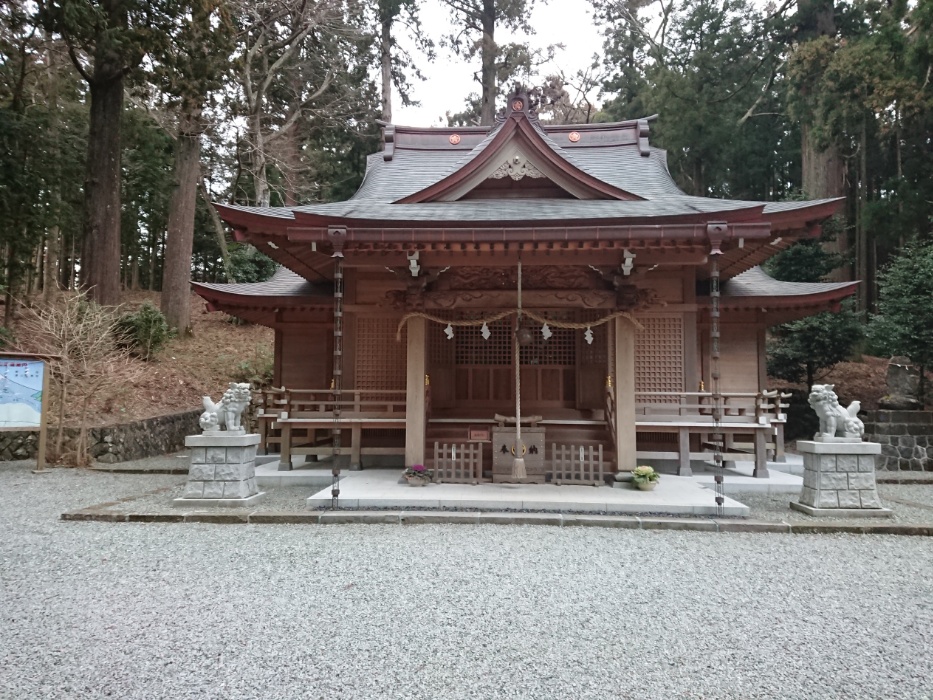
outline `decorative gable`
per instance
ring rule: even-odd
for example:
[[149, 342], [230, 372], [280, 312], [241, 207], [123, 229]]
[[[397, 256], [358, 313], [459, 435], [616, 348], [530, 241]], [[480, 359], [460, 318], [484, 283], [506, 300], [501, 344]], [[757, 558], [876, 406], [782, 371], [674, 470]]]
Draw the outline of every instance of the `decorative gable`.
[[503, 121], [484, 142], [474, 148], [470, 155], [457, 170], [426, 188], [400, 199], [396, 203], [450, 202], [465, 199], [528, 198], [574, 198], [584, 200], [639, 200], [643, 198], [620, 189], [584, 171], [574, 163], [536, 127], [536, 116], [530, 111], [527, 96], [517, 93], [509, 99], [510, 111], [505, 116]]

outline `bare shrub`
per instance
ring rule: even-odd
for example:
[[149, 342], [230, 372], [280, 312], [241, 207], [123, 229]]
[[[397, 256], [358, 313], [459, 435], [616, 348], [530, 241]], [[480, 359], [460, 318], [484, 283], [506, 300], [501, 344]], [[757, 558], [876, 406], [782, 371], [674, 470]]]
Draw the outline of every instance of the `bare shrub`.
[[[49, 361], [51, 402], [43, 410], [50, 410], [51, 423], [57, 427], [56, 439], [50, 457], [67, 464], [82, 466], [90, 463], [88, 430], [91, 425], [95, 405], [111, 402], [139, 377], [141, 371], [127, 349], [119, 347], [117, 326], [120, 311], [118, 307], [101, 306], [89, 300], [84, 293], [70, 293], [26, 308], [17, 328], [16, 350], [53, 356]], [[77, 425], [81, 430], [74, 451], [63, 454], [65, 424]]]

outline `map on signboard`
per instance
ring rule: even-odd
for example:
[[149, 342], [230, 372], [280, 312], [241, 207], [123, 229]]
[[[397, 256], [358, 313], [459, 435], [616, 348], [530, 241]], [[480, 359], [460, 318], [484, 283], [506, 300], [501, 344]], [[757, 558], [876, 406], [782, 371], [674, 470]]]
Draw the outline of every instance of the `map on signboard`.
[[0, 358], [0, 428], [39, 428], [41, 422], [43, 377], [44, 365], [42, 361], [5, 359]]

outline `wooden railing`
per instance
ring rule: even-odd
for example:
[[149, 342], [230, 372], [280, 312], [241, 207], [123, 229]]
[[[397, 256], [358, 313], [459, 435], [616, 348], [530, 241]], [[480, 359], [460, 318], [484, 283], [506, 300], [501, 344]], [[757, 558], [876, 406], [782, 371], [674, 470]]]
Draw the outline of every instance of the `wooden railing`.
[[[361, 454], [404, 454], [404, 448], [393, 445], [362, 447], [362, 431], [367, 430], [404, 430], [406, 414], [406, 392], [381, 390], [346, 390], [339, 393], [331, 390], [272, 388], [259, 393], [256, 420], [261, 439], [260, 448], [264, 454], [277, 449], [281, 455], [281, 469], [291, 469], [292, 454], [308, 455], [349, 454], [352, 465], [359, 465]], [[335, 431], [350, 431], [350, 441], [343, 440], [341, 448], [335, 450], [329, 446]]]
[[332, 390], [312, 390], [276, 388], [260, 391], [258, 415], [280, 415], [283, 411], [290, 417], [299, 417], [304, 413], [323, 414], [343, 413], [366, 414], [374, 417], [378, 414], [388, 417], [404, 416], [406, 408], [406, 394], [405, 390], [395, 391], [373, 390], [344, 390], [338, 394]]
[[[636, 404], [636, 416], [712, 416], [715, 400], [712, 392], [642, 392], [635, 392]], [[737, 392], [721, 392], [723, 413], [723, 418], [737, 417], [748, 418], [753, 422], [758, 416], [758, 400], [761, 393]]]

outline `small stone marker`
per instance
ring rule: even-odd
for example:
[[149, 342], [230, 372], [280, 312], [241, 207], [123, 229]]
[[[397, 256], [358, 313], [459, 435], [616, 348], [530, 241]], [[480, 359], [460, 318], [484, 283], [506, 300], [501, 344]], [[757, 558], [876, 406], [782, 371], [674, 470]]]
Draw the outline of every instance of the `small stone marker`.
[[881, 444], [861, 441], [864, 427], [857, 417], [858, 402], [854, 402], [848, 409], [841, 408], [831, 385], [814, 385], [809, 402], [820, 418], [820, 432], [811, 440], [797, 442], [797, 449], [803, 454], [805, 471], [802, 490], [798, 501], [789, 502], [791, 508], [813, 516], [854, 517], [891, 517], [891, 510], [883, 507], [877, 492], [875, 477], [875, 459], [881, 452]]
[[[200, 421], [204, 430], [202, 434], [187, 436], [185, 442], [191, 453], [191, 460], [185, 494], [172, 502], [179, 507], [244, 507], [258, 503], [266, 494], [258, 491], [255, 476], [255, 457], [260, 438], [259, 434], [247, 434], [240, 424], [240, 417], [249, 401], [249, 386], [232, 384], [219, 404], [213, 404], [208, 397], [204, 398], [205, 411]], [[217, 429], [218, 425], [223, 425], [226, 429]]]

